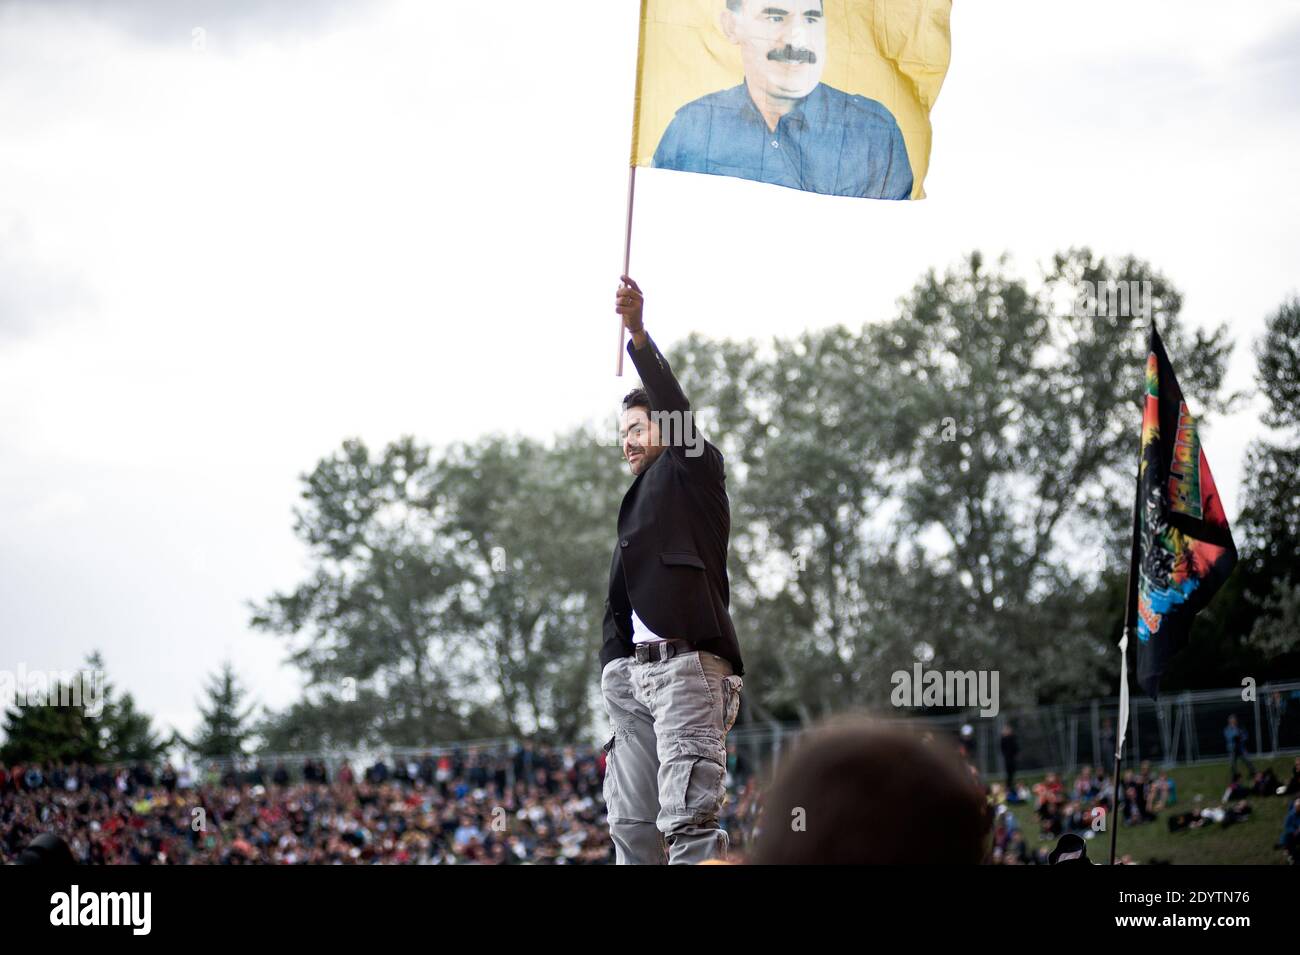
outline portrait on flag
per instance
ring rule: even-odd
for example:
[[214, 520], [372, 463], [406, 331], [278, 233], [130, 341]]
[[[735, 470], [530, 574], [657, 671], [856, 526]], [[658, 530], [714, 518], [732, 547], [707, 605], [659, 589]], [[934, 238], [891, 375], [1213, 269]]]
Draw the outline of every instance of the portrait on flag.
[[930, 112], [944, 78], [950, 55], [949, 19], [951, 0], [643, 0], [632, 164], [749, 179], [829, 195], [887, 199], [922, 198], [931, 142]]

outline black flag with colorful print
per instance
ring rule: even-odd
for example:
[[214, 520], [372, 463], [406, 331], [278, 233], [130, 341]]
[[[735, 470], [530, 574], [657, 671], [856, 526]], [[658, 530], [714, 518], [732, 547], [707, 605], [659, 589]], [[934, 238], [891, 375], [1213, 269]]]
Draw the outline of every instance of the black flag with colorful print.
[[1152, 325], [1146, 372], [1145, 399], [1133, 548], [1133, 590], [1129, 609], [1137, 611], [1137, 681], [1154, 700], [1170, 658], [1185, 645], [1195, 614], [1204, 608], [1232, 571], [1238, 556], [1217, 489], [1201, 444], [1196, 421], [1190, 413], [1158, 333]]

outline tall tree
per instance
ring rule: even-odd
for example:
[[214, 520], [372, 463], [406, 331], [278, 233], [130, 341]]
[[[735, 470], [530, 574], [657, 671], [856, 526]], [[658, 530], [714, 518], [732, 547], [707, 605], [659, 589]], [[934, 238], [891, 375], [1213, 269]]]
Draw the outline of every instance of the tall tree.
[[101, 689], [100, 711], [96, 721], [97, 737], [105, 759], [116, 762], [149, 761], [161, 758], [168, 746], [153, 729], [151, 717], [138, 709], [131, 693], [125, 692], [119, 697], [116, 686], [109, 680], [102, 654], [94, 650], [87, 659], [87, 670], [95, 675]]
[[457, 604], [458, 625], [485, 664], [488, 684], [510, 732], [567, 740], [586, 728], [591, 713], [589, 702], [598, 679], [597, 658], [611, 538], [620, 493], [627, 482], [617, 451], [591, 430], [561, 435], [550, 448], [528, 439], [492, 438], [451, 449], [432, 479], [435, 507], [447, 517], [444, 530], [452, 541], [460, 572], [468, 583]]
[[151, 717], [138, 709], [131, 693], [124, 693], [119, 699], [115, 699], [106, 708], [106, 740], [105, 750], [107, 758], [113, 761], [133, 762], [137, 761], [148, 762], [161, 758], [167, 750], [167, 744], [153, 729]]
[[[1114, 678], [1111, 653], [1121, 620], [1147, 336], [1138, 314], [1150, 305], [1198, 417], [1212, 416], [1232, 404], [1219, 390], [1230, 347], [1223, 326], [1208, 333], [1183, 328], [1178, 290], [1147, 263], [1131, 258], [1108, 260], [1081, 248], [1057, 255], [1038, 283], [974, 254], [946, 274], [926, 273], [892, 319], [853, 329], [835, 326], [767, 344], [690, 338], [671, 357], [704, 431], [725, 453], [732, 506], [731, 596], [747, 659], [747, 711], [763, 717], [811, 719], [849, 706], [880, 706], [889, 696], [889, 675], [919, 660], [944, 669], [999, 669], [1003, 705], [1085, 698]], [[503, 732], [569, 739], [589, 724], [611, 530], [627, 479], [610, 440], [574, 431], [553, 441], [490, 436], [434, 454], [407, 438], [373, 456], [359, 441], [348, 442], [307, 477], [296, 529], [313, 554], [311, 579], [255, 609], [254, 625], [286, 636], [310, 686], [306, 699], [266, 723], [265, 734], [291, 748], [311, 740], [407, 743]], [[1080, 289], [1105, 289], [1119, 282], [1144, 293], [1122, 315], [1105, 295], [1080, 309]]]
[[450, 613], [466, 581], [429, 505], [430, 451], [405, 438], [373, 457], [363, 442], [351, 439], [304, 477], [303, 504], [296, 513], [295, 532], [308, 547], [315, 569], [311, 577], [289, 593], [275, 594], [254, 611], [253, 626], [286, 637], [292, 662], [303, 671], [310, 691], [283, 726], [290, 738], [336, 740], [350, 745], [380, 743], [415, 745], [450, 734], [490, 735], [500, 727], [466, 689], [474, 682], [474, 661], [466, 658], [464, 638], [453, 629]]
[[[767, 359], [758, 348], [718, 350], [696, 339], [675, 355], [688, 391], [738, 435], [728, 466], [740, 520], [737, 612], [748, 656], [760, 661], [749, 684], [771, 711], [809, 717], [855, 705], [877, 706], [888, 697], [888, 675], [918, 659], [945, 669], [999, 669], [1003, 705], [1089, 695], [1105, 686], [1118, 606], [1113, 577], [1124, 568], [1136, 462], [1145, 335], [1142, 323], [1107, 306], [1080, 309], [1078, 289], [1116, 282], [1149, 282], [1150, 303], [1201, 416], [1227, 407], [1218, 390], [1230, 346], [1223, 326], [1208, 334], [1183, 331], [1178, 293], [1162, 275], [1135, 258], [1107, 261], [1082, 248], [1058, 255], [1038, 287], [976, 254], [947, 274], [928, 273], [902, 303], [898, 318], [852, 332], [839, 326], [776, 343]], [[729, 362], [726, 386], [717, 387], [716, 353]]]
[[[49, 705], [11, 706], [4, 715], [5, 743], [0, 748], [0, 762], [11, 763], [19, 762], [64, 763], [78, 762], [93, 763], [101, 761], [105, 755], [99, 739], [99, 728], [95, 719], [87, 716], [83, 707]], [[51, 689], [57, 699], [60, 691], [68, 687], [57, 682]]]
[[1282, 304], [1266, 321], [1265, 332], [1255, 345], [1258, 387], [1266, 402], [1262, 423], [1278, 431], [1278, 439], [1254, 441], [1247, 456], [1245, 498], [1241, 522], [1244, 533], [1243, 588], [1246, 598], [1245, 612], [1239, 622], [1249, 630], [1249, 646], [1259, 654], [1261, 666], [1282, 662], [1275, 658], [1288, 654], [1291, 668], [1300, 662], [1300, 546], [1300, 489], [1295, 476], [1300, 473], [1300, 298], [1293, 297]]
[[252, 734], [252, 706], [245, 707], [244, 702], [247, 692], [240, 683], [231, 663], [227, 661], [218, 672], [211, 676], [205, 689], [207, 701], [199, 704], [201, 724], [191, 739], [177, 734], [177, 738], [196, 755], [208, 757], [235, 756], [244, 752]]
[[92, 653], [83, 670], [57, 674], [53, 680], [46, 674], [30, 674], [28, 685], [14, 687], [17, 699], [4, 715], [5, 744], [0, 747], [0, 761], [9, 762], [29, 761], [55, 763], [85, 762], [94, 763], [113, 757], [110, 735], [105, 726], [111, 719], [112, 711], [106, 700], [102, 661], [97, 653]]
[[315, 574], [291, 593], [274, 595], [255, 611], [253, 625], [288, 637], [310, 687], [308, 698], [263, 725], [268, 744], [421, 744], [437, 740], [528, 733], [570, 740], [590, 721], [609, 530], [617, 504], [618, 458], [609, 441], [588, 430], [561, 435], [549, 446], [530, 439], [491, 437], [449, 448], [439, 457], [407, 437], [373, 456], [360, 441], [350, 441], [307, 476], [296, 531], [312, 551]]

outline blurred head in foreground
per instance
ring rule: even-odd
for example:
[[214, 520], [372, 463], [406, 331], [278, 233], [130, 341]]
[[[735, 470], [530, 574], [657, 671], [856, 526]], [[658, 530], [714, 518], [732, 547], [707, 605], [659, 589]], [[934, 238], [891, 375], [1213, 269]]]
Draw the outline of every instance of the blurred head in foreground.
[[67, 844], [63, 839], [52, 833], [44, 833], [33, 839], [23, 850], [15, 861], [17, 865], [61, 866], [74, 865], [75, 861]]
[[751, 861], [758, 864], [979, 864], [988, 852], [991, 818], [986, 798], [966, 767], [945, 742], [924, 739], [912, 728], [856, 718], [837, 720], [804, 734], [783, 762], [764, 801], [762, 821]]

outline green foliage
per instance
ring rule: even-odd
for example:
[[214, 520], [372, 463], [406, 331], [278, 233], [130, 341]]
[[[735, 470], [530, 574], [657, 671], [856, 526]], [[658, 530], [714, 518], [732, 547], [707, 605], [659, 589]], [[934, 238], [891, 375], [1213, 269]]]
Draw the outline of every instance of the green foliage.
[[753, 676], [746, 683], [770, 712], [808, 718], [853, 706], [876, 707], [888, 696], [888, 675], [921, 657], [936, 668], [1001, 670], [1003, 705], [1088, 697], [1103, 690], [1109, 677], [1114, 615], [1124, 607], [1112, 577], [1126, 567], [1146, 341], [1145, 325], [1125, 316], [1078, 314], [1074, 304], [1080, 282], [1150, 281], [1158, 323], [1190, 400], [1199, 412], [1225, 410], [1219, 388], [1230, 347], [1223, 326], [1210, 334], [1183, 332], [1177, 290], [1147, 264], [1131, 258], [1110, 262], [1083, 249], [1059, 255], [1039, 287], [976, 255], [943, 276], [930, 272], [901, 303], [899, 317], [852, 332], [839, 326], [776, 342], [770, 351], [691, 338], [673, 357], [687, 392], [731, 441], [728, 462], [737, 530], [733, 551], [738, 623]]
[[449, 448], [439, 458], [407, 437], [373, 456], [361, 441], [350, 441], [306, 478], [295, 532], [310, 547], [316, 570], [310, 579], [288, 594], [275, 594], [254, 611], [253, 626], [285, 636], [309, 683], [308, 699], [263, 721], [262, 734], [268, 747], [374, 743], [417, 745], [434, 740], [524, 733], [568, 741], [589, 723], [611, 523], [623, 485], [615, 451], [586, 431], [562, 436], [550, 447], [529, 439], [494, 437]]
[[1250, 635], [1250, 642], [1265, 657], [1277, 657], [1288, 654], [1293, 654], [1300, 649], [1300, 585], [1278, 580], [1273, 591], [1265, 600]]
[[[97, 652], [91, 652], [82, 671], [67, 674], [68, 679], [55, 681], [33, 706], [12, 707], [5, 715], [4, 731], [6, 742], [0, 749], [0, 761], [73, 762], [118, 762], [155, 759], [163, 753], [165, 745], [153, 730], [150, 717], [136, 709], [134, 698], [128, 693], [118, 698], [113, 684], [107, 681], [102, 656]], [[60, 702], [68, 705], [45, 705], [45, 701]]]
[[131, 694], [127, 693], [106, 708], [107, 742], [105, 748], [105, 754], [108, 760], [114, 762], [148, 762], [160, 759], [167, 749], [167, 744], [152, 728], [152, 720], [148, 715], [138, 710]]
[[231, 663], [227, 661], [220, 671], [210, 677], [206, 688], [207, 704], [200, 704], [201, 724], [193, 739], [176, 734], [176, 738], [195, 755], [217, 757], [235, 755], [246, 751], [246, 745], [253, 733], [252, 720], [252, 707], [245, 707], [243, 702], [247, 692], [240, 684]]
[[1293, 672], [1300, 663], [1300, 487], [1295, 478], [1300, 472], [1300, 299], [1292, 297], [1267, 319], [1264, 335], [1256, 342], [1257, 384], [1267, 403], [1262, 422], [1281, 431], [1278, 441], [1255, 440], [1247, 451], [1245, 493], [1239, 532], [1243, 551], [1238, 598], [1231, 623], [1235, 632], [1249, 634], [1246, 644], [1251, 674]]
[[1271, 427], [1295, 430], [1300, 424], [1300, 298], [1293, 297], [1281, 305], [1267, 320], [1265, 334], [1256, 344], [1255, 353], [1258, 366], [1258, 383], [1269, 405], [1263, 421]]
[[[1246, 821], [1227, 827], [1217, 823], [1201, 829], [1169, 833], [1168, 820], [1174, 814], [1220, 806], [1228, 777], [1228, 763], [1209, 763], [1179, 767], [1168, 771], [1177, 788], [1178, 803], [1160, 812], [1156, 821], [1134, 826], [1123, 825], [1116, 838], [1118, 858], [1129, 857], [1137, 864], [1164, 863], [1179, 865], [1285, 865], [1285, 854], [1274, 847], [1293, 799], [1279, 796], [1251, 797], [1252, 816]], [[1051, 849], [1057, 840], [1040, 838], [1040, 824], [1032, 801], [1010, 807], [1030, 850]], [[1111, 834], [1107, 831], [1088, 841], [1088, 856], [1095, 865], [1108, 863]], [[1281, 779], [1288, 779], [1293, 762], [1291, 758], [1252, 760], [1260, 771], [1270, 766]], [[1017, 781], [1030, 786], [1040, 780], [1038, 776], [1028, 774]]]
[[[746, 715], [807, 720], [852, 707], [879, 708], [889, 695], [889, 675], [921, 658], [930, 668], [1000, 670], [1002, 706], [1086, 699], [1115, 687], [1114, 645], [1121, 630], [1148, 327], [1107, 307], [1078, 309], [1081, 287], [1149, 282], [1154, 315], [1194, 414], [1203, 419], [1230, 410], [1239, 398], [1220, 389], [1231, 346], [1225, 325], [1206, 332], [1184, 328], [1179, 290], [1146, 262], [1072, 249], [1055, 257], [1037, 281], [975, 254], [948, 271], [925, 274], [889, 320], [815, 330], [767, 343], [690, 338], [673, 351], [672, 362], [708, 436], [725, 454], [732, 511], [732, 605], [746, 659]], [[581, 430], [551, 443], [492, 435], [436, 454], [408, 438], [375, 453], [351, 440], [307, 476], [295, 530], [312, 553], [310, 578], [255, 608], [254, 625], [284, 636], [309, 685], [305, 700], [262, 721], [261, 734], [272, 749], [382, 742], [404, 744], [505, 733], [568, 740], [590, 725], [607, 569], [619, 500], [629, 481], [614, 448]], [[1201, 618], [1172, 688], [1222, 682], [1225, 666], [1259, 662], [1237, 613], [1245, 579], [1237, 574]], [[1244, 531], [1263, 560], [1277, 520], [1295, 522], [1285, 458], [1252, 480], [1273, 480]], [[1270, 326], [1291, 344], [1260, 359], [1281, 402], [1294, 375], [1293, 312]]]
[[[0, 749], [0, 761], [8, 764], [35, 762], [97, 762], [103, 760], [104, 752], [99, 737], [99, 727], [94, 719], [86, 715], [83, 707], [65, 706], [25, 705], [12, 707], [5, 713], [4, 731], [7, 742]], [[71, 688], [61, 682], [50, 689], [55, 695]]]
[[550, 449], [528, 440], [493, 438], [451, 450], [432, 477], [434, 500], [445, 518], [444, 531], [454, 541], [459, 571], [469, 583], [456, 606], [459, 629], [468, 636], [473, 655], [482, 661], [509, 733], [537, 733], [556, 740], [573, 739], [589, 722], [591, 686], [598, 680], [598, 648], [614, 515], [627, 479], [613, 447], [601, 446], [593, 433], [564, 435]]

